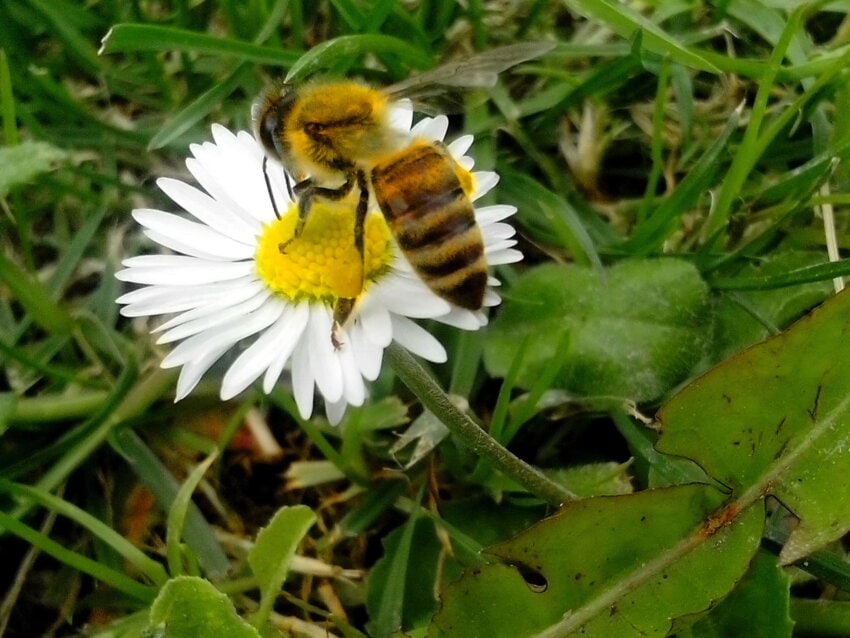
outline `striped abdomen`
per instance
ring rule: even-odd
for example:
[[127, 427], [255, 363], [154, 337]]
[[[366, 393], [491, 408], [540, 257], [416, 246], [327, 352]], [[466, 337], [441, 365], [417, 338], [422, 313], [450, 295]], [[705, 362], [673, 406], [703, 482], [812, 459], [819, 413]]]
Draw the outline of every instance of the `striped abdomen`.
[[397, 242], [415, 271], [434, 293], [458, 306], [472, 310], [481, 309], [487, 282], [487, 268], [481, 231], [475, 220], [474, 210], [458, 176], [459, 167], [443, 147], [435, 144], [417, 143], [374, 165], [371, 174], [372, 187], [377, 201]]

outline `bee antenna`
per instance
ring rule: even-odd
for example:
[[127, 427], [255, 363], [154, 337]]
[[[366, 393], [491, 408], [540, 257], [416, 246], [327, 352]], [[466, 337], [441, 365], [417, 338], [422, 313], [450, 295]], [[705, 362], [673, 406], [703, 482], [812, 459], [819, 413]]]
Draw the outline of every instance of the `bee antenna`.
[[292, 186], [289, 173], [285, 172], [284, 173], [286, 186], [290, 199], [294, 201], [295, 197]]
[[[280, 220], [280, 214], [276, 202], [269, 177], [267, 163], [268, 165], [268, 157], [264, 156], [262, 164], [265, 183], [275, 215]], [[285, 173], [287, 188], [291, 193], [291, 188], [289, 182], [289, 175]]]

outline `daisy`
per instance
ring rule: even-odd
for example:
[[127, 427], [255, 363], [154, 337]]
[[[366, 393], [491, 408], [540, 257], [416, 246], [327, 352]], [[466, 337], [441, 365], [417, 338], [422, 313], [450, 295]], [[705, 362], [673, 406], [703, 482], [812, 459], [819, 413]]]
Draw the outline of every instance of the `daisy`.
[[[231, 399], [260, 378], [263, 391], [270, 392], [286, 370], [299, 411], [305, 419], [312, 415], [316, 388], [323, 397], [328, 421], [338, 423], [348, 405], [361, 406], [367, 395], [366, 382], [378, 378], [384, 349], [393, 341], [426, 360], [444, 363], [447, 353], [439, 341], [413, 320], [431, 319], [472, 331], [486, 324], [486, 314], [458, 308], [434, 294], [416, 275], [397, 247], [377, 206], [371, 205], [365, 228], [365, 284], [361, 286], [358, 254], [353, 244], [354, 201], [315, 200], [302, 234], [281, 252], [279, 245], [293, 237], [298, 208], [288, 196], [282, 168], [269, 162], [267, 168], [274, 204], [264, 177], [262, 149], [251, 134], [213, 125], [211, 142], [191, 146], [186, 166], [202, 189], [172, 178], [159, 178], [157, 185], [187, 216], [153, 209], [134, 209], [133, 216], [149, 239], [174, 252], [126, 258], [117, 279], [142, 286], [119, 297], [122, 315], [129, 317], [172, 315], [154, 329], [160, 344], [178, 343], [162, 361], [162, 368], [181, 367], [175, 401], [186, 397], [210, 368], [229, 351], [234, 358], [221, 379], [221, 399]], [[493, 205], [476, 209], [489, 265], [512, 263], [523, 257], [514, 247], [514, 228], [503, 221], [517, 211], [513, 206]], [[442, 142], [449, 123], [444, 116], [424, 119], [411, 128], [412, 111], [398, 107], [392, 125], [411, 137]], [[338, 299], [357, 299], [350, 317], [335, 334], [337, 346], [331, 340], [334, 302]], [[465, 154], [474, 139], [467, 134], [446, 146], [466, 172], [473, 168], [473, 160]], [[473, 200], [487, 193], [499, 179], [494, 172], [471, 172], [475, 187]], [[501, 298], [491, 289], [500, 282], [490, 276], [484, 307], [497, 305]]]

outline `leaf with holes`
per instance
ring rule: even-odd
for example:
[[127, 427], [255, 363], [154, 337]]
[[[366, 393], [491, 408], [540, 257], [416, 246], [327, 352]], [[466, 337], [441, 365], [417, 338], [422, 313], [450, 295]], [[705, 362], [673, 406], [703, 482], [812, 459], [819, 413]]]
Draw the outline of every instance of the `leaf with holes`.
[[657, 447], [660, 451], [693, 459], [711, 476], [733, 490], [737, 502], [743, 507], [772, 494], [801, 520], [781, 552], [781, 559], [786, 564], [801, 558], [850, 531], [850, 292], [845, 292], [827, 301], [816, 311], [794, 324], [788, 331], [743, 352], [710, 371], [673, 398], [658, 414], [661, 432]]
[[721, 507], [725, 496], [711, 486], [692, 484], [622, 496], [592, 498], [573, 503], [509, 541], [489, 548], [493, 563], [473, 569], [442, 592], [443, 603], [430, 628], [429, 637], [481, 635], [490, 638], [522, 636], [667, 636], [673, 619], [701, 612], [729, 592], [744, 573], [760, 541], [765, 513], [759, 503], [742, 512]]
[[732, 593], [723, 600], [707, 615], [691, 626], [675, 632], [676, 638], [725, 638], [729, 636], [745, 636], [754, 634], [754, 628], [758, 628], [758, 635], [774, 638], [790, 638], [794, 630], [789, 611], [790, 578], [777, 563], [775, 556], [765, 551], [758, 551], [747, 573]]

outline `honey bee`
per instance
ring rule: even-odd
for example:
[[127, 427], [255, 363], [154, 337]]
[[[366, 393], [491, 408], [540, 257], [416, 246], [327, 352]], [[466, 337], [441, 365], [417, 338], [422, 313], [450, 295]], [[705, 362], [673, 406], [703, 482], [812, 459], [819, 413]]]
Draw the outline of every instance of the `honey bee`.
[[[554, 43], [534, 42], [506, 46], [438, 67], [386, 88], [376, 89], [357, 81], [346, 80], [274, 85], [263, 91], [252, 107], [253, 130], [268, 157], [278, 161], [298, 181], [292, 186], [286, 178], [290, 196], [297, 198], [299, 216], [292, 239], [280, 246], [281, 252], [302, 233], [314, 199], [340, 200], [357, 188], [358, 194], [354, 225], [354, 244], [361, 257], [361, 281], [364, 244], [364, 226], [371, 192], [378, 204], [399, 247], [421, 280], [437, 295], [455, 305], [472, 311], [482, 308], [487, 281], [487, 265], [482, 234], [476, 222], [470, 196], [473, 185], [469, 173], [459, 167], [443, 144], [405, 136], [389, 125], [389, 113], [396, 99], [430, 93], [438, 86], [470, 88], [494, 86], [499, 73], [519, 63], [539, 57], [554, 48]], [[335, 304], [332, 341], [339, 348], [338, 332], [352, 312], [356, 299], [341, 299]]]

